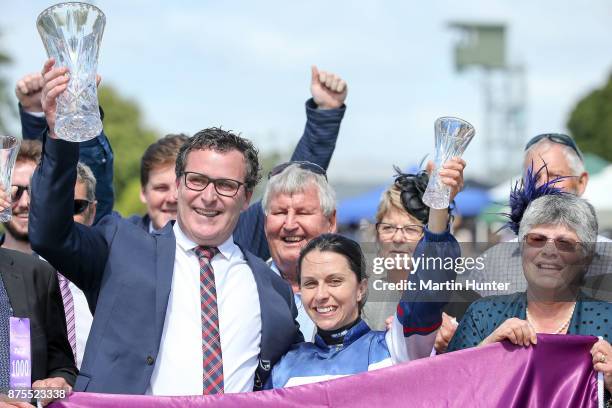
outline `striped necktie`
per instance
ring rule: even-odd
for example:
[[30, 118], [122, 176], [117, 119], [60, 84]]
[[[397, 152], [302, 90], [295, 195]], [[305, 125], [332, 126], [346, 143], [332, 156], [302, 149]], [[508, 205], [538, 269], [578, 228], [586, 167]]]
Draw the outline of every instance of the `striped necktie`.
[[72, 294], [69, 288], [69, 281], [63, 275], [58, 272], [57, 274], [59, 282], [60, 290], [64, 306], [67, 327], [68, 339], [74, 355], [75, 363], [77, 358], [76, 340], [75, 317], [74, 306], [74, 302]]
[[214, 274], [211, 262], [212, 258], [220, 251], [215, 247], [208, 247], [200, 246], [193, 249], [199, 258], [200, 270], [201, 319], [202, 330], [203, 372], [203, 395], [224, 393], [223, 363], [220, 336], [217, 299]]

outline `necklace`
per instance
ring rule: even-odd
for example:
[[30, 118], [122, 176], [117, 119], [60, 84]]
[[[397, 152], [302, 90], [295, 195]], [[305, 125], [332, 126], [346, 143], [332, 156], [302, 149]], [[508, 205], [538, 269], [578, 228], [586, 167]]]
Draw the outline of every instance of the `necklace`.
[[[549, 334], [559, 334], [564, 332], [569, 325], [571, 321], [576, 304], [575, 301], [570, 311], [569, 316], [564, 322], [555, 332]], [[526, 308], [526, 315], [527, 321], [535, 327], [536, 325], [533, 319], [530, 315], [529, 313], [528, 306]]]

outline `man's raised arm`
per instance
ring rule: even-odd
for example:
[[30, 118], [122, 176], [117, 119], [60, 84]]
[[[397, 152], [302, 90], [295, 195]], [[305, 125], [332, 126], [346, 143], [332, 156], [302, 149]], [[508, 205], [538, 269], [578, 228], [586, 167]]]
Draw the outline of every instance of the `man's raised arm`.
[[[98, 202], [95, 222], [111, 212], [114, 204], [113, 173], [114, 156], [108, 139], [103, 130], [96, 138], [80, 144], [79, 160], [91, 169], [97, 181], [95, 194]], [[47, 129], [47, 125], [41, 99], [44, 81], [40, 72], [26, 75], [16, 82], [15, 94], [19, 102], [18, 106], [22, 128], [23, 139], [42, 140]], [[103, 119], [103, 113], [101, 109], [101, 116]], [[99, 75], [96, 82], [100, 81]]]
[[29, 228], [29, 234], [32, 248], [47, 260], [66, 277], [84, 291], [96, 296], [108, 253], [108, 247], [101, 232], [74, 222], [73, 218], [74, 198], [74, 191], [76, 180], [76, 167], [79, 156], [79, 144], [57, 139], [54, 133], [56, 112], [56, 98], [66, 89], [68, 81], [67, 68], [53, 68], [54, 60], [48, 60], [43, 70], [44, 82], [42, 93], [42, 104], [50, 131], [43, 139], [43, 153], [40, 163], [32, 177]]
[[[311, 69], [311, 83], [310, 87], [312, 98], [306, 102], [306, 113], [307, 119], [304, 132], [296, 147], [290, 161], [308, 161], [327, 169], [334, 151], [342, 120], [346, 107], [344, 103], [347, 97], [348, 89], [346, 82], [339, 76], [330, 72], [319, 71], [315, 65]], [[264, 231], [265, 216], [260, 200], [242, 213], [233, 236], [236, 243], [265, 260], [271, 257]]]

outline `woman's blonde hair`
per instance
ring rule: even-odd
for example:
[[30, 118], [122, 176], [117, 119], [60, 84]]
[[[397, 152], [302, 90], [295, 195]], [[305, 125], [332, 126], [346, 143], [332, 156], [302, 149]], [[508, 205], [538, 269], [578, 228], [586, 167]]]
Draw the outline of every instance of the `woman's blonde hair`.
[[392, 184], [388, 189], [384, 191], [381, 197], [376, 214], [376, 223], [382, 222], [383, 217], [392, 209], [394, 209], [405, 212], [406, 211], [402, 203], [401, 198], [401, 190], [396, 184]]

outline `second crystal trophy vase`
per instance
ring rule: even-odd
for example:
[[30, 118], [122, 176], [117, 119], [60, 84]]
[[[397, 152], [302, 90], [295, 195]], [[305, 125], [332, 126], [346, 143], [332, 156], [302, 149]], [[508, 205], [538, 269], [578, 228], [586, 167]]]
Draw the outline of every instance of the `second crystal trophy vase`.
[[96, 82], [96, 75], [99, 49], [105, 25], [105, 17], [101, 10], [94, 6], [86, 3], [69, 2], [57, 4], [46, 9], [38, 16], [37, 27], [49, 57], [55, 59], [55, 67], [68, 67], [70, 79], [68, 87], [57, 99], [57, 112], [55, 128], [55, 132], [58, 137], [67, 141], [78, 142], [89, 140], [97, 136], [103, 130], [99, 112]]
[[435, 120], [435, 148], [434, 163], [435, 167], [430, 176], [427, 188], [423, 197], [423, 202], [431, 208], [438, 209], [443, 209], [448, 207], [450, 203], [450, 187], [442, 183], [439, 173], [443, 164], [453, 157], [461, 157], [463, 153], [475, 134], [475, 130], [472, 125], [465, 121], [454, 117], [443, 117]]
[[[6, 136], [0, 135], [0, 184], [6, 192], [11, 193], [11, 185], [12, 175], [20, 145], [20, 140], [12, 136]], [[0, 222], [6, 222], [10, 220], [12, 216], [12, 208], [9, 207], [3, 211], [0, 211]]]

